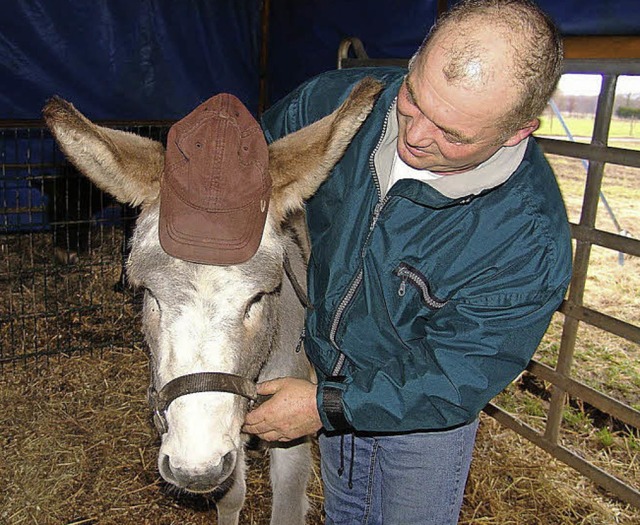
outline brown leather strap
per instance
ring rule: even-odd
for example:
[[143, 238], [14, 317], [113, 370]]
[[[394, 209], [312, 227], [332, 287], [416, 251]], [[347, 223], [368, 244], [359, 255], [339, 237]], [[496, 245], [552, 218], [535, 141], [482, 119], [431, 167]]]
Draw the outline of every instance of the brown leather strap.
[[217, 372], [200, 372], [177, 377], [166, 384], [158, 393], [152, 384], [149, 390], [149, 399], [153, 412], [153, 422], [161, 435], [169, 431], [165, 413], [171, 403], [177, 398], [191, 393], [212, 392], [224, 392], [239, 395], [249, 399], [252, 407], [265, 401], [269, 396], [258, 396], [256, 389], [256, 384], [246, 378], [233, 374]]
[[288, 256], [285, 254], [283, 261], [283, 267], [288, 278], [301, 304], [306, 308], [312, 310], [313, 306], [308, 297], [304, 289], [297, 279], [294, 273], [289, 260]]
[[175, 399], [181, 396], [193, 393], [210, 392], [225, 392], [240, 395], [253, 401], [257, 399], [256, 387], [255, 383], [243, 377], [234, 374], [215, 372], [200, 372], [177, 377], [165, 385], [158, 394], [156, 409], [164, 412]]

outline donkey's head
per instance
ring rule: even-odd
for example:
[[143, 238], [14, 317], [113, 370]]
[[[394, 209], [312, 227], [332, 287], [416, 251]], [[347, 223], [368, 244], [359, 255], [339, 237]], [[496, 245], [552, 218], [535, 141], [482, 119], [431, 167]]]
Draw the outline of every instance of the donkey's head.
[[[233, 471], [242, 441], [240, 432], [253, 386], [274, 348], [285, 345], [292, 354], [303, 323], [303, 311], [282, 274], [286, 254], [303, 278], [304, 264], [289, 231], [290, 217], [302, 210], [303, 202], [313, 194], [339, 159], [370, 111], [381, 85], [367, 78], [356, 87], [345, 102], [332, 115], [269, 145], [269, 173], [273, 182], [268, 216], [259, 248], [251, 259], [241, 264], [220, 266], [193, 263], [172, 257], [163, 251], [159, 241], [160, 182], [164, 165], [164, 148], [160, 143], [129, 133], [97, 126], [80, 114], [70, 103], [58, 98], [52, 99], [44, 109], [45, 119], [61, 148], [73, 164], [97, 185], [123, 203], [142, 206], [132, 241], [127, 270], [130, 283], [144, 288], [143, 328], [151, 357], [152, 389], [162, 440], [159, 458], [160, 472], [167, 481], [192, 492], [207, 492], [219, 486]], [[227, 385], [219, 388], [201, 387], [204, 380]], [[280, 375], [301, 373], [281, 366]], [[194, 381], [180, 379], [196, 374]]]

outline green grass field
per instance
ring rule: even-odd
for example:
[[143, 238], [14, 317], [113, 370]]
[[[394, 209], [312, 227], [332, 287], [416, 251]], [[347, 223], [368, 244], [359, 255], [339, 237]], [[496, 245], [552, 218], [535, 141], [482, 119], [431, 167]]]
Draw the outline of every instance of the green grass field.
[[[640, 121], [634, 120], [612, 119], [609, 138], [627, 138], [640, 139]], [[586, 116], [584, 117], [565, 117], [565, 122], [574, 137], [588, 137], [590, 138], [593, 130], [594, 120], [593, 116]], [[564, 129], [559, 119], [555, 116], [548, 116], [546, 115], [541, 118], [541, 124], [539, 129], [536, 133], [537, 135], [552, 136], [566, 136]]]

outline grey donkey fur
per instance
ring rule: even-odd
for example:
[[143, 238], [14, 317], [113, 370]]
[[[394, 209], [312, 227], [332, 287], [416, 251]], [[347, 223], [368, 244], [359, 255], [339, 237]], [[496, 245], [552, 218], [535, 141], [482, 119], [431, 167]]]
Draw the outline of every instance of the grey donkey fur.
[[[269, 171], [273, 184], [269, 215], [259, 250], [253, 258], [241, 265], [225, 266], [200, 265], [173, 258], [161, 249], [158, 238], [159, 189], [163, 170], [164, 148], [160, 143], [137, 135], [96, 125], [61, 98], [52, 98], [43, 109], [46, 122], [67, 158], [95, 184], [124, 204], [141, 205], [127, 265], [128, 281], [144, 289], [143, 328], [150, 351], [153, 382], [160, 388], [176, 376], [202, 370], [230, 372], [259, 381], [285, 376], [311, 378], [304, 352], [295, 352], [304, 323], [304, 309], [283, 271], [283, 257], [288, 257], [298, 278], [304, 286], [307, 250], [302, 203], [314, 194], [341, 156], [371, 110], [382, 84], [369, 78], [358, 84], [342, 105], [327, 117], [269, 145]], [[205, 392], [186, 395], [174, 401], [167, 411], [169, 430], [163, 435], [158, 464], [164, 479], [187, 491], [217, 494], [218, 524], [237, 525], [246, 493], [244, 453], [244, 440], [239, 431], [247, 409], [247, 399], [231, 394]], [[271, 447], [272, 525], [302, 525], [307, 511], [306, 486], [312, 464], [308, 439]], [[227, 446], [214, 461], [200, 444], [211, 442], [211, 448]], [[193, 458], [197, 451], [203, 460]]]

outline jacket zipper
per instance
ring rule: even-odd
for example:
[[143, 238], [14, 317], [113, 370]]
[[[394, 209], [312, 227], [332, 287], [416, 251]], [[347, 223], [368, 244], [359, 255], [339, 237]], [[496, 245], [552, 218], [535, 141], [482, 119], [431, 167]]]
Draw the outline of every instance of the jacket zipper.
[[[340, 302], [334, 316], [329, 335], [330, 342], [339, 353], [338, 359], [332, 370], [332, 376], [339, 376], [343, 368], [346, 357], [341, 351], [336, 341], [337, 331], [345, 311], [355, 294], [363, 279], [363, 269], [361, 267], [352, 283], [343, 298]], [[361, 251], [361, 258], [364, 258], [366, 247], [383, 208], [387, 201], [387, 198], [382, 199], [382, 194], [379, 179], [376, 172], [374, 158], [384, 138], [388, 124], [388, 120], [393, 107], [393, 103], [388, 110], [383, 125], [379, 140], [369, 158], [369, 164], [370, 172], [372, 173], [378, 196], [378, 201], [374, 208], [373, 216], [370, 223], [369, 230]]]
[[341, 301], [336, 311], [332, 324], [330, 332], [330, 341], [334, 347], [339, 351], [339, 357], [332, 371], [332, 376], [336, 376], [340, 375], [346, 356], [341, 352], [335, 339], [340, 321], [345, 310], [349, 302], [351, 301], [362, 281], [363, 275], [363, 271], [361, 268], [354, 281], [353, 281], [346, 294]]
[[369, 158], [369, 165], [370, 171], [373, 175], [374, 181], [376, 188], [378, 196], [378, 201], [380, 201], [382, 196], [379, 179], [376, 171], [374, 159], [376, 154], [380, 147], [385, 136], [388, 125], [388, 121], [392, 110], [394, 106], [393, 102], [387, 111], [380, 136], [377, 144], [376, 145]]
[[440, 301], [432, 297], [426, 280], [422, 274], [405, 263], [401, 263], [400, 267], [394, 272], [402, 279], [398, 291], [398, 295], [402, 297], [406, 292], [406, 283], [409, 282], [415, 286], [420, 292], [423, 300], [426, 305], [433, 309], [438, 309], [444, 307], [448, 301]]

